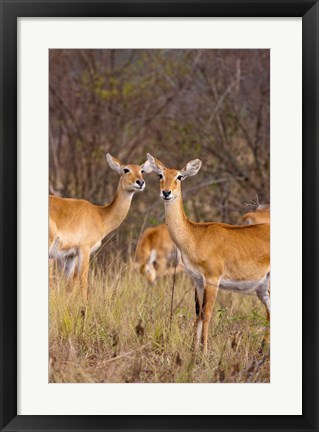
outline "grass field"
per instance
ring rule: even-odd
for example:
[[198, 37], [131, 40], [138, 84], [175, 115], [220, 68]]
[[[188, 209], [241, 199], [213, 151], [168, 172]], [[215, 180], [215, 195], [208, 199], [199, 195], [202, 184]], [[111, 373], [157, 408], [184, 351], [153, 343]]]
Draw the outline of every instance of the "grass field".
[[98, 383], [115, 382], [134, 383], [233, 382], [254, 382], [265, 383], [270, 382], [270, 359], [268, 343], [262, 343], [268, 329], [265, 319], [265, 310], [257, 297], [223, 292], [219, 292], [210, 328], [208, 356], [199, 353], [195, 359], [191, 351], [195, 316], [194, 289], [188, 276], [183, 273], [176, 275], [173, 316], [170, 326], [171, 295], [173, 280], [172, 275], [161, 278], [154, 286], [149, 286], [132, 263], [114, 262], [102, 272], [97, 266], [92, 268], [90, 276], [90, 301], [84, 320], [80, 293], [75, 290], [70, 292], [57, 272], [51, 284], [49, 298], [50, 325], [49, 332], [50, 355], [49, 378], [50, 382], [81, 382]]

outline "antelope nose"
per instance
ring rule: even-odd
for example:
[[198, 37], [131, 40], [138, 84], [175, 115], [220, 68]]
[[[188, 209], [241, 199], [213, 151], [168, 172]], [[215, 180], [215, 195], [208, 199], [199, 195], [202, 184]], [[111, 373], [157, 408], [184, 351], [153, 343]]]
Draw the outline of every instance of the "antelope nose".
[[138, 185], [142, 188], [143, 187], [145, 183], [144, 180], [140, 179], [139, 179], [137, 180], [136, 181], [137, 185]]
[[171, 193], [171, 191], [169, 191], [163, 190], [162, 193], [164, 197], [164, 198], [168, 198]]

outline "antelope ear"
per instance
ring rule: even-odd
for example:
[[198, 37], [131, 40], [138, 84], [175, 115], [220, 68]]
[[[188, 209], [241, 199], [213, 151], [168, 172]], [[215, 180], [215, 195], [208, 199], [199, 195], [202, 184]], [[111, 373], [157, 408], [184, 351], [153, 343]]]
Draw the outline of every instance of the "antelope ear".
[[112, 156], [108, 153], [106, 154], [106, 158], [111, 169], [115, 170], [120, 176], [122, 174], [122, 170], [123, 166], [119, 160]]
[[165, 167], [158, 159], [154, 158], [151, 154], [147, 153], [147, 158], [150, 165], [154, 172], [158, 174], [161, 174], [165, 168]]
[[197, 174], [197, 173], [201, 167], [202, 163], [200, 159], [194, 159], [187, 163], [187, 164], [183, 169], [181, 172], [181, 175], [185, 178], [189, 176], [193, 176]]
[[144, 172], [145, 170], [145, 173], [150, 173], [154, 170], [153, 169], [149, 161], [147, 159], [141, 167]]

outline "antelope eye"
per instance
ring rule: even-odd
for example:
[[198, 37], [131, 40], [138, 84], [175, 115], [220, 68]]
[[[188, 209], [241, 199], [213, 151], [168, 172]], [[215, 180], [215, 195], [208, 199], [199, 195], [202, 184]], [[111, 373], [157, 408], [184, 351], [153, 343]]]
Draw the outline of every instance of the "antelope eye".
[[124, 171], [124, 173], [129, 173], [130, 171], [130, 170], [126, 168], [122, 171]]
[[183, 178], [182, 174], [181, 176], [180, 174], [177, 178], [177, 180], [181, 181]]
[[163, 179], [163, 175], [161, 174], [157, 175], [159, 176], [159, 179]]
[[141, 170], [141, 174], [144, 174], [146, 172], [143, 170]]

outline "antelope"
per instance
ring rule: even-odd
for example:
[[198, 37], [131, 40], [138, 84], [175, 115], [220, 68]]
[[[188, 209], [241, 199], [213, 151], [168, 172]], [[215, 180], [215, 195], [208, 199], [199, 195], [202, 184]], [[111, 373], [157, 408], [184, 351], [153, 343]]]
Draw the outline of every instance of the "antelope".
[[158, 274], [165, 274], [168, 268], [174, 266], [176, 267], [176, 271], [180, 271], [181, 267], [178, 264], [180, 256], [175, 245], [170, 236], [167, 228], [165, 224], [160, 224], [158, 226], [147, 228], [141, 236], [138, 242], [136, 250], [136, 257], [140, 267], [140, 271], [147, 278], [150, 283], [154, 283]]
[[125, 165], [107, 152], [106, 156], [109, 166], [120, 175], [117, 191], [111, 203], [100, 206], [81, 199], [62, 198], [50, 195], [49, 200], [49, 257], [60, 262], [64, 260], [67, 264], [66, 269], [67, 277], [73, 276], [73, 282], [80, 285], [84, 302], [88, 301], [88, 275], [90, 255], [99, 248], [103, 239], [110, 233], [119, 227], [127, 215], [135, 192], [145, 190], [145, 183], [143, 176], [144, 172], [148, 173], [152, 171], [148, 160], [142, 166], [133, 164]]
[[160, 195], [165, 205], [165, 218], [170, 236], [180, 251], [183, 265], [193, 280], [195, 285], [196, 315], [194, 346], [194, 352], [198, 350], [200, 342], [203, 341], [204, 354], [207, 354], [208, 335], [209, 325], [218, 290], [218, 288], [250, 294], [255, 293], [266, 307], [268, 322], [270, 318], [270, 299], [268, 291], [268, 283], [270, 276], [270, 224], [248, 225], [239, 226], [213, 222], [196, 223], [188, 219], [184, 212], [182, 199], [181, 184], [187, 177], [196, 175], [203, 163], [198, 159], [192, 160], [181, 170], [166, 168], [164, 164], [151, 155], [147, 154], [148, 160], [154, 172], [160, 177]]
[[248, 212], [243, 216], [242, 220], [247, 224], [253, 224], [270, 223], [270, 210], [269, 206], [259, 205], [255, 211]]

